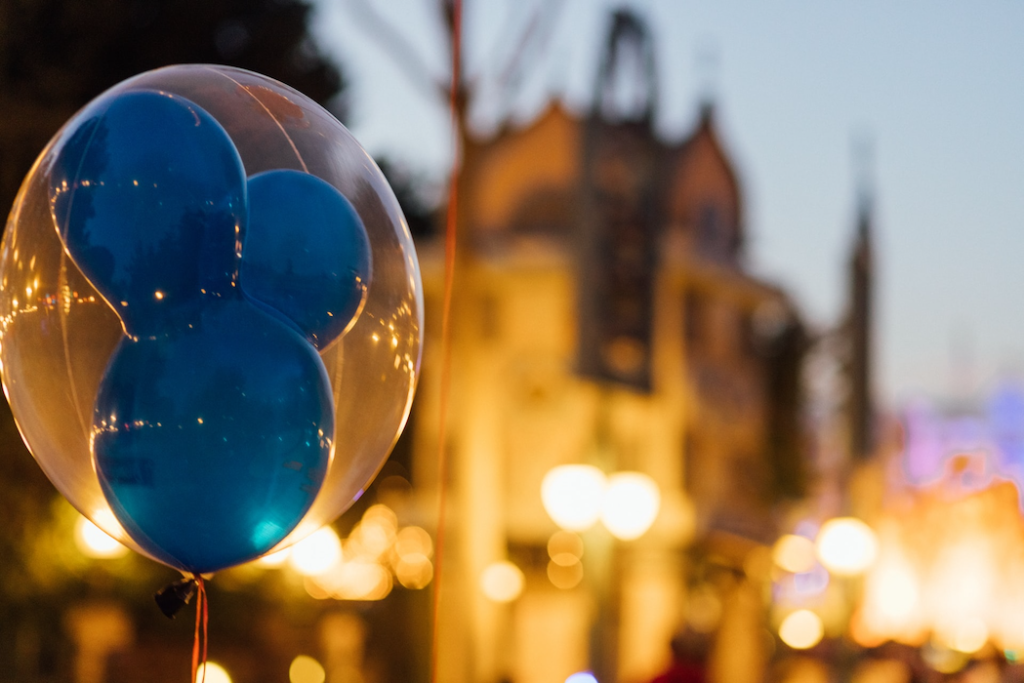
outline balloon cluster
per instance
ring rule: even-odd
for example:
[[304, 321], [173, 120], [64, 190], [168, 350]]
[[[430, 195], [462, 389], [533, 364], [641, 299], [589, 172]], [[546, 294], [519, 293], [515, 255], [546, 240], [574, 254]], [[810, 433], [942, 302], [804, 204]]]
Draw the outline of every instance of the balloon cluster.
[[[117, 86], [92, 102], [60, 131], [29, 175], [14, 207], [0, 257], [0, 335], [5, 385], [25, 440], [58, 488], [86, 515], [155, 559], [189, 572], [209, 572], [253, 559], [316, 528], [351, 504], [381, 464], [407, 415], [418, 370], [421, 308], [418, 269], [404, 222], [379, 171], [339, 123], [308, 99], [265, 77], [229, 68], [192, 66], [153, 71]], [[363, 391], [367, 407], [384, 409], [362, 415], [345, 392]], [[38, 373], [57, 350], [61, 356], [54, 371]], [[42, 413], [47, 404], [60, 406], [62, 422]], [[367, 366], [347, 371], [346, 353]], [[84, 483], [83, 460], [93, 469], [93, 481]], [[111, 312], [119, 324], [116, 337], [109, 325]], [[386, 329], [392, 344], [379, 343]]]

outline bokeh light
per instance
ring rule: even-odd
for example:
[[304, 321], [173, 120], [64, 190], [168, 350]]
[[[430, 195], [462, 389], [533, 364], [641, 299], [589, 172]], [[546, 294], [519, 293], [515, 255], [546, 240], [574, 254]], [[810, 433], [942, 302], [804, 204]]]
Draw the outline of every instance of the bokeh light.
[[313, 577], [305, 577], [303, 581], [303, 586], [307, 594], [311, 597], [317, 600], [325, 600], [330, 599], [333, 597], [329, 591], [325, 588]]
[[705, 584], [693, 591], [689, 598], [686, 611], [686, 621], [690, 628], [698, 633], [711, 633], [720, 626], [723, 608], [721, 599], [710, 585]]
[[[342, 562], [327, 573], [311, 577], [318, 588], [325, 592], [332, 598], [340, 600], [373, 601], [384, 599], [391, 592], [393, 585], [391, 574], [384, 566], [371, 561], [358, 560]], [[307, 587], [307, 592], [317, 598], [316, 591], [311, 591]]]
[[129, 549], [113, 538], [85, 517], [79, 516], [76, 522], [74, 535], [76, 544], [80, 551], [86, 556], [98, 559], [110, 559], [122, 557], [128, 553]]
[[287, 562], [291, 554], [291, 548], [286, 548], [276, 552], [270, 553], [260, 558], [256, 561], [258, 566], [269, 568], [281, 567]]
[[971, 660], [965, 653], [951, 649], [943, 644], [936, 642], [928, 642], [921, 649], [921, 656], [924, 662], [931, 668], [940, 673], [951, 674], [958, 672]]
[[402, 529], [398, 533], [395, 539], [394, 545], [394, 549], [397, 555], [401, 558], [411, 555], [421, 555], [428, 558], [432, 556], [433, 552], [433, 545], [432, 540], [428, 532], [421, 528], [416, 526], [410, 526]]
[[660, 506], [660, 493], [657, 485], [651, 477], [638, 472], [618, 472], [609, 477], [601, 512], [601, 519], [612, 535], [621, 540], [632, 540], [640, 537], [650, 528], [657, 516]]
[[505, 561], [490, 564], [482, 573], [480, 579], [480, 587], [485, 596], [492, 601], [502, 603], [511, 602], [518, 598], [523, 589], [525, 580], [523, 573], [515, 564]]
[[224, 667], [212, 661], [207, 661], [206, 663], [199, 666], [196, 675], [196, 683], [232, 683], [232, 679]]
[[409, 553], [401, 556], [394, 566], [395, 575], [401, 585], [406, 588], [417, 590], [426, 587], [433, 578], [433, 565], [427, 556], [419, 553]]
[[306, 655], [298, 655], [292, 662], [289, 668], [289, 679], [290, 683], [324, 683], [326, 677], [326, 673], [322, 665], [315, 659]]
[[977, 617], [972, 617], [942, 625], [936, 631], [936, 636], [940, 641], [951, 649], [966, 654], [972, 654], [982, 649], [989, 640], [989, 629], [983, 620]]
[[547, 575], [551, 583], [556, 587], [563, 590], [571, 589], [580, 584], [584, 576], [584, 572], [582, 564], [578, 559], [573, 558], [574, 562], [567, 564], [561, 564], [553, 559], [548, 563], [547, 570]]
[[342, 550], [341, 543], [335, 531], [329, 526], [325, 526], [292, 547], [290, 556], [288, 560], [291, 567], [303, 576], [316, 576], [326, 572], [339, 563], [342, 559]]
[[553, 468], [543, 479], [541, 490], [542, 502], [547, 513], [558, 526], [568, 531], [583, 531], [591, 527], [601, 515], [606, 483], [606, 479], [603, 473], [595, 467], [587, 465], [564, 465]]
[[776, 565], [786, 571], [793, 573], [800, 573], [809, 571], [814, 565], [816, 561], [816, 549], [814, 544], [810, 539], [794, 534], [787, 534], [779, 538], [774, 545], [772, 551], [772, 559]]
[[779, 636], [784, 643], [794, 649], [808, 649], [818, 644], [824, 635], [824, 629], [822, 621], [818, 615], [808, 609], [802, 609], [793, 612], [784, 619], [779, 628]]
[[577, 564], [583, 556], [584, 548], [582, 539], [575, 533], [564, 531], [558, 531], [550, 537], [547, 546], [548, 553], [551, 561], [560, 566], [571, 566]]
[[390, 549], [396, 538], [398, 527], [396, 514], [386, 506], [379, 503], [370, 507], [364, 514], [361, 521], [352, 531], [346, 543], [346, 550], [349, 554], [367, 559], [378, 560]]
[[844, 576], [854, 576], [862, 573], [872, 565], [876, 558], [878, 550], [877, 538], [873, 530], [861, 520], [850, 517], [832, 519], [823, 524], [817, 538], [817, 555], [822, 564], [833, 574]]
[[565, 683], [598, 683], [596, 677], [590, 672], [578, 672], [573, 674], [572, 674], [566, 679]]

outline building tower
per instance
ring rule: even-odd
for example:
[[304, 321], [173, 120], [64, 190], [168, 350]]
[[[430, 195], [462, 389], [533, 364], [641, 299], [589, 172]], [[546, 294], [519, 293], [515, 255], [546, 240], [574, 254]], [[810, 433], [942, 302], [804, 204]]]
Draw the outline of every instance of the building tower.
[[[800, 494], [803, 481], [799, 418], [803, 335], [800, 317], [785, 291], [748, 273], [743, 264], [744, 221], [741, 183], [718, 130], [715, 108], [705, 102], [693, 130], [684, 140], [661, 140], [651, 126], [657, 97], [651, 34], [639, 16], [622, 11], [613, 15], [592, 106], [579, 113], [554, 100], [532, 122], [466, 141], [460, 199], [463, 224], [451, 333], [453, 359], [447, 444], [449, 517], [439, 636], [441, 679], [455, 683], [509, 679], [522, 683], [562, 680], [575, 671], [593, 670], [603, 682], [648, 680], [667, 663], [669, 639], [693, 616], [688, 596], [735, 590], [715, 577], [741, 575], [749, 551], [775, 540], [778, 503]], [[606, 473], [637, 471], [657, 481], [662, 506], [652, 527], [638, 539], [617, 538], [600, 523], [579, 532], [580, 555], [559, 566], [549, 544], [560, 531], [541, 503], [541, 485], [547, 472], [566, 464], [591, 464]], [[443, 269], [439, 242], [421, 242], [420, 249], [427, 320], [423, 378], [416, 403], [410, 474], [426, 516], [436, 499], [438, 317]], [[736, 683], [757, 683], [763, 630], [759, 613], [723, 607], [722, 619], [748, 636], [724, 658], [718, 677]], [[511, 603], [494, 602], [480, 590], [480, 577], [493, 563], [508, 560], [524, 574], [521, 594]], [[751, 598], [709, 597], [720, 605], [759, 605], [756, 590]]]
[[873, 330], [873, 292], [872, 199], [866, 191], [861, 191], [859, 201], [856, 234], [849, 265], [850, 289], [850, 306], [848, 322], [848, 378], [849, 454], [854, 462], [865, 459], [874, 452], [874, 411], [872, 391], [873, 356], [872, 352]]

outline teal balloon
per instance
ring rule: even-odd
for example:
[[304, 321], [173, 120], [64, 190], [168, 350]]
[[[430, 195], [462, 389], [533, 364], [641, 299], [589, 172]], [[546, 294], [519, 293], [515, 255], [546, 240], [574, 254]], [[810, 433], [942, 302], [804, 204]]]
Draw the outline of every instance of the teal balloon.
[[326, 371], [315, 349], [302, 336], [242, 298], [213, 302], [203, 308], [192, 328], [153, 340], [124, 338], [109, 364], [95, 404], [94, 447], [97, 470], [103, 492], [123, 527], [146, 550], [169, 565], [195, 572], [211, 572], [259, 557], [281, 541], [307, 512], [319, 490], [328, 467], [334, 427], [334, 407]]
[[311, 174], [290, 170], [272, 170], [248, 179], [249, 221], [242, 257], [241, 280], [245, 293], [294, 322], [311, 343], [321, 350], [343, 334], [360, 312], [371, 280], [372, 269], [369, 239], [361, 219], [351, 203], [333, 186]]
[[168, 317], [196, 314], [203, 296], [221, 296], [237, 284], [238, 257], [246, 222], [246, 179], [242, 162], [228, 134], [206, 111], [184, 98], [150, 91], [137, 91], [98, 101], [86, 111], [87, 118], [66, 140], [51, 169], [51, 204], [59, 234], [77, 266], [117, 312], [129, 335], [150, 336], [168, 325]]
[[[301, 333], [299, 325], [243, 293], [239, 274], [247, 224], [247, 182], [239, 155], [227, 133], [207, 112], [185, 98], [149, 91], [133, 91], [91, 104], [79, 128], [68, 132], [51, 170], [51, 207], [58, 232], [73, 261], [119, 315], [126, 332], [109, 360], [95, 400], [92, 430], [93, 456], [101, 488], [119, 522], [145, 551], [172, 566], [192, 572], [211, 572], [259, 557], [285, 538], [308, 511], [326, 476], [334, 433], [334, 407], [329, 380], [317, 351]], [[289, 311], [303, 321], [315, 316], [303, 315], [298, 301]]]

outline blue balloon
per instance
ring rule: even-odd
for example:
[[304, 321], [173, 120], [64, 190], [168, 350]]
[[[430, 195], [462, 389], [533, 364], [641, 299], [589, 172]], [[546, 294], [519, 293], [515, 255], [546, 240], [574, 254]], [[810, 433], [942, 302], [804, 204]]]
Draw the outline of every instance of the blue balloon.
[[305, 515], [320, 487], [328, 467], [334, 427], [333, 403], [327, 374], [316, 350], [296, 332], [240, 297], [211, 303], [203, 308], [192, 328], [153, 340], [124, 338], [108, 365], [94, 409], [94, 447], [96, 467], [103, 490], [121, 524], [145, 550], [172, 566], [195, 572], [210, 572], [256, 558], [281, 541]]
[[258, 557], [282, 540], [307, 513], [326, 476], [334, 434], [334, 405], [326, 370], [315, 348], [295, 329], [313, 318], [296, 300], [285, 314], [297, 317], [293, 323], [268, 313], [242, 293], [239, 270], [246, 235], [247, 183], [239, 156], [228, 134], [207, 112], [183, 98], [150, 91], [133, 91], [100, 102], [67, 137], [51, 168], [51, 206], [58, 231], [71, 258], [119, 315], [126, 333], [111, 356], [94, 404], [92, 451], [101, 487], [119, 522], [142, 548], [167, 564], [193, 572], [210, 572]]
[[311, 343], [321, 350], [343, 334], [357, 316], [363, 304], [371, 278], [371, 256], [368, 236], [361, 220], [351, 203], [330, 184], [312, 175], [292, 170], [274, 170], [255, 175], [248, 180], [249, 220], [242, 254], [241, 285], [247, 295], [279, 312], [295, 323]]
[[195, 314], [201, 296], [221, 296], [237, 285], [238, 263], [246, 217], [246, 178], [240, 157], [226, 132], [207, 112], [185, 98], [149, 91], [134, 91], [100, 102], [61, 148], [51, 171], [51, 206], [63, 243], [79, 268], [116, 311], [130, 336], [149, 336], [160, 333], [172, 319]]

